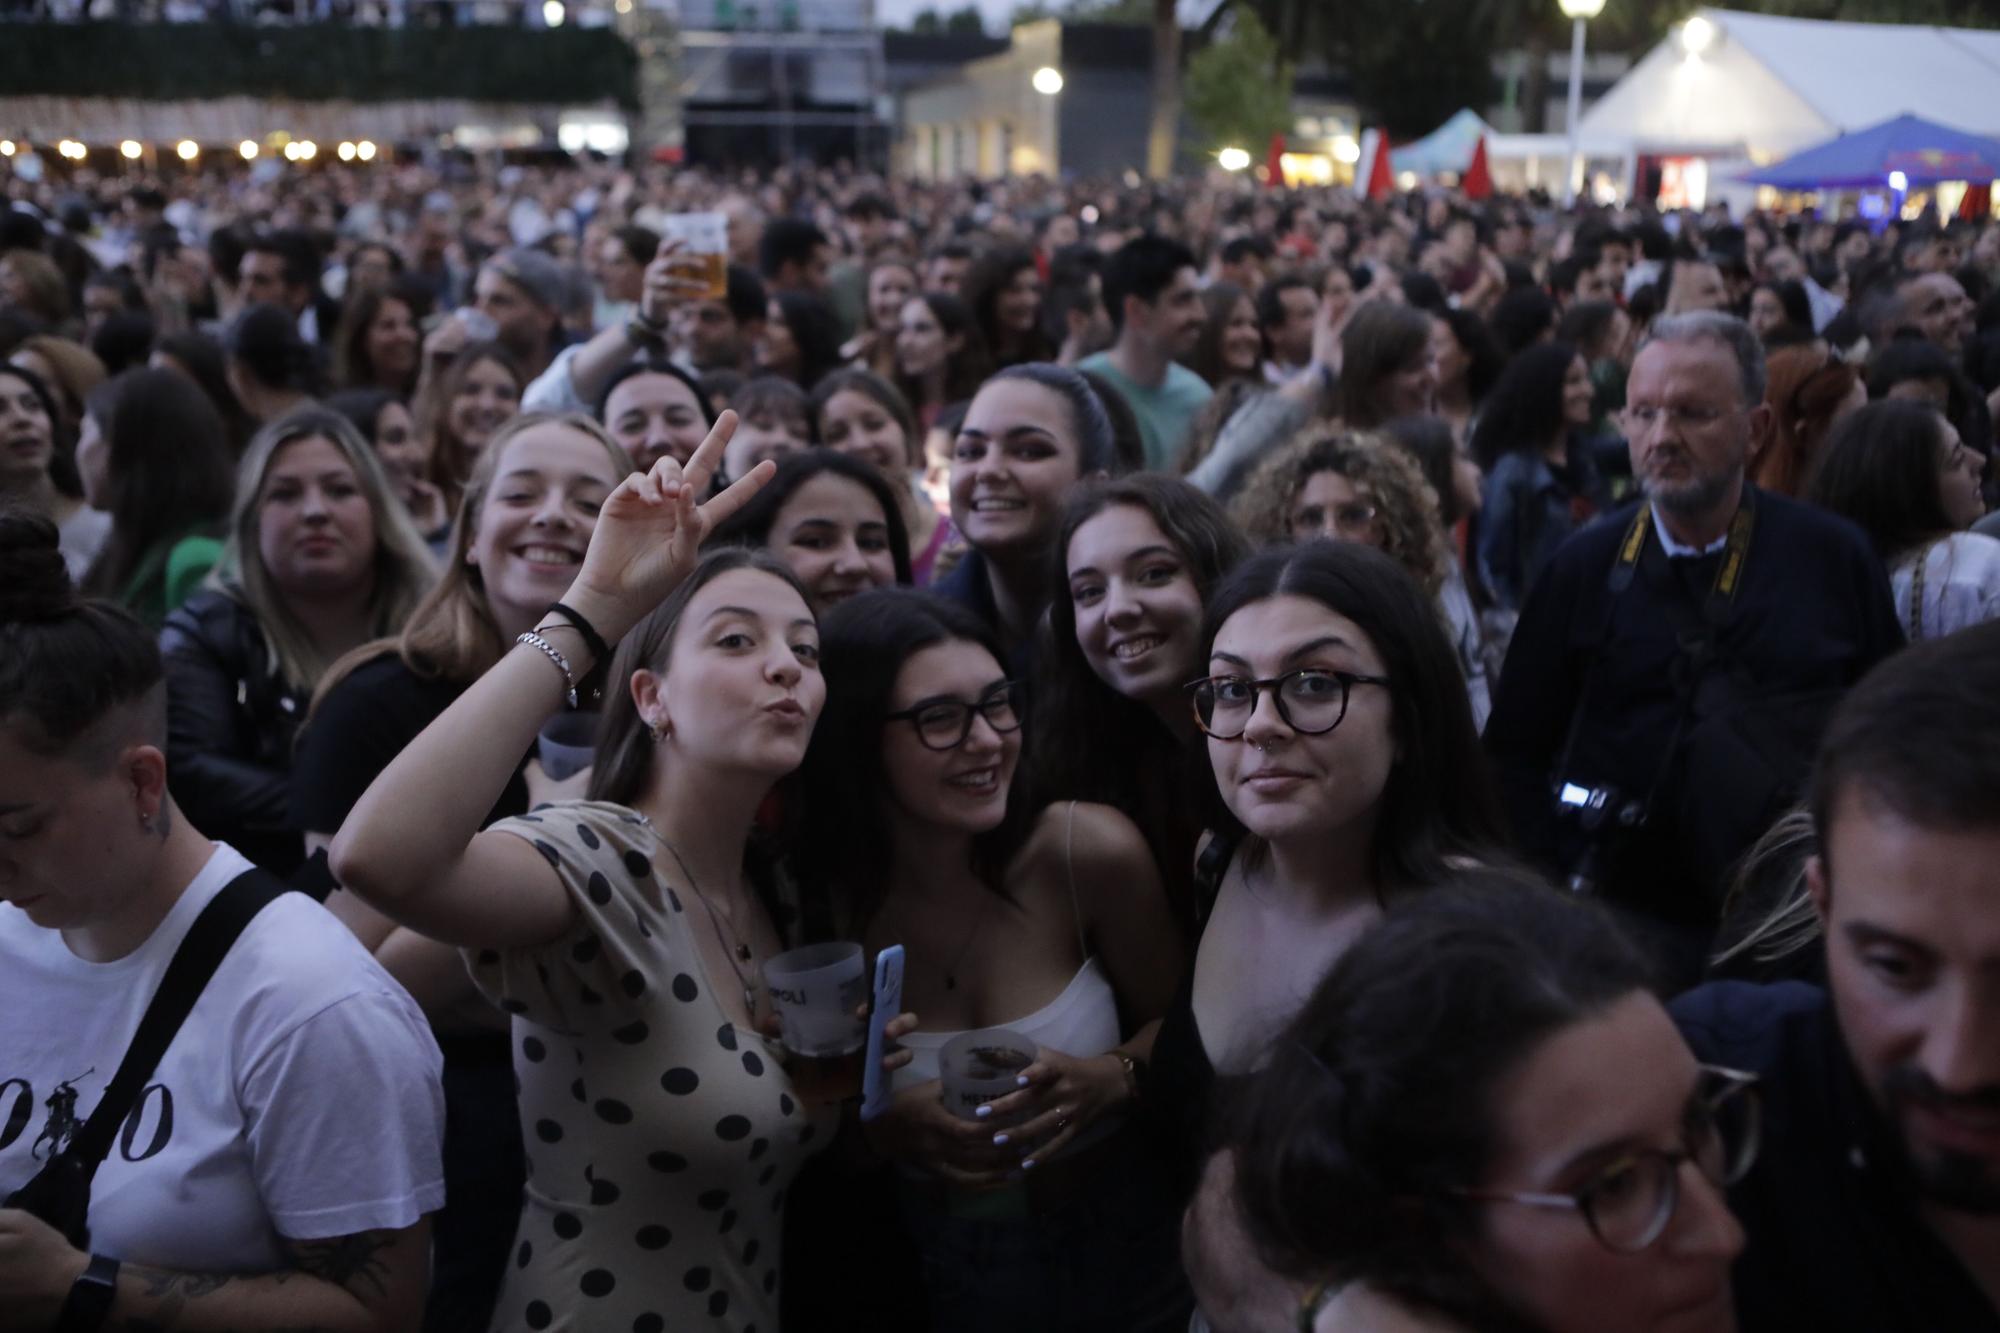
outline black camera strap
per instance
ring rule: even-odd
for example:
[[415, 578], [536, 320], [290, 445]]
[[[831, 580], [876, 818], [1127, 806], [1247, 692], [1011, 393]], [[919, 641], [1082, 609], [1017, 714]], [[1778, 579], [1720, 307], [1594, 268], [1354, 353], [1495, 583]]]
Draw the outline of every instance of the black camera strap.
[[1755, 523], [1755, 488], [1745, 482], [1736, 514], [1732, 516], [1721, 559], [1711, 589], [1699, 607], [1692, 605], [1667, 565], [1668, 557], [1663, 545], [1655, 540], [1653, 505], [1643, 502], [1631, 520], [1607, 580], [1609, 592], [1590, 662], [1569, 722], [1553, 781], [1559, 786], [1568, 776], [1586, 708], [1594, 690], [1616, 610], [1644, 563], [1660, 577], [1663, 610], [1672, 623], [1681, 649], [1674, 670], [1685, 675], [1675, 690], [1680, 699], [1674, 731], [1662, 757], [1662, 764], [1645, 794], [1642, 808], [1648, 812], [1670, 772], [1674, 756], [1693, 717], [1701, 675], [1713, 658], [1715, 636], [1731, 612], [1742, 581]]
[[85, 1224], [91, 1180], [113, 1145], [118, 1132], [206, 986], [245, 928], [263, 909], [290, 889], [280, 878], [254, 866], [233, 879], [204, 906], [176, 949], [117, 1069], [92, 1113], [61, 1152], [55, 1154], [39, 1173], [6, 1201], [5, 1207], [22, 1207], [62, 1230], [81, 1248], [87, 1248], [87, 1230], [81, 1239], [74, 1233]]

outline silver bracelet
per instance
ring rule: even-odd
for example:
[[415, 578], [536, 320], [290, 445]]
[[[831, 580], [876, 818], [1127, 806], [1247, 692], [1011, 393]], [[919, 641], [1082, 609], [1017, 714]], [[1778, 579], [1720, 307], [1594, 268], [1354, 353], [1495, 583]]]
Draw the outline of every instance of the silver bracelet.
[[567, 659], [557, 648], [541, 635], [529, 630], [518, 636], [515, 642], [519, 644], [528, 644], [538, 649], [552, 661], [563, 675], [566, 685], [565, 701], [572, 710], [578, 707], [575, 677]]

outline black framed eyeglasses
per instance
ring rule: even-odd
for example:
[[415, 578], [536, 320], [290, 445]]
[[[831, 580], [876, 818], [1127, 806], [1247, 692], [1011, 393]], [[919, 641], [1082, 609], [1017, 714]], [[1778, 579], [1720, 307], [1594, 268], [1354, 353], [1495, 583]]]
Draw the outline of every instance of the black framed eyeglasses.
[[1307, 667], [1272, 678], [1256, 679], [1239, 676], [1210, 676], [1187, 683], [1198, 727], [1211, 738], [1229, 740], [1240, 738], [1248, 728], [1260, 693], [1271, 690], [1281, 719], [1295, 732], [1312, 736], [1332, 731], [1343, 721], [1354, 685], [1391, 686], [1391, 681], [1385, 677]]
[[886, 714], [885, 721], [909, 721], [925, 748], [937, 751], [947, 751], [961, 746], [969, 736], [975, 714], [982, 717], [997, 734], [1017, 731], [1022, 724], [1023, 687], [1019, 681], [1002, 681], [985, 690], [976, 702], [947, 698], [925, 700], [908, 709]]
[[1725, 1188], [1740, 1181], [1755, 1163], [1761, 1141], [1761, 1109], [1756, 1074], [1714, 1066], [1701, 1066], [1703, 1083], [1689, 1107], [1682, 1149], [1674, 1151], [1651, 1149], [1635, 1151], [1607, 1165], [1576, 1192], [1559, 1194], [1463, 1189], [1451, 1192], [1467, 1199], [1579, 1211], [1596, 1240], [1614, 1252], [1637, 1253], [1654, 1243], [1667, 1230], [1678, 1203], [1682, 1165], [1691, 1162], [1716, 1186]]

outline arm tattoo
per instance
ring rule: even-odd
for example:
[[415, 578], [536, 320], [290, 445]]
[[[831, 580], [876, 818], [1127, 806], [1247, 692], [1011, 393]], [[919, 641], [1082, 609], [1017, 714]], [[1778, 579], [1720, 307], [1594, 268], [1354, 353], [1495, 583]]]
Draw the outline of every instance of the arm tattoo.
[[[171, 1333], [188, 1328], [187, 1318], [200, 1312], [189, 1304], [246, 1281], [283, 1285], [302, 1273], [332, 1284], [366, 1305], [387, 1297], [389, 1266], [384, 1256], [396, 1244], [397, 1232], [384, 1230], [308, 1241], [285, 1239], [282, 1246], [290, 1268], [264, 1274], [242, 1275], [173, 1272], [133, 1265], [124, 1270], [139, 1282], [144, 1297], [157, 1304], [145, 1315], [129, 1315], [116, 1325], [119, 1333]], [[227, 1333], [337, 1333], [323, 1326], [259, 1325], [254, 1328], [232, 1329]]]
[[285, 1245], [286, 1256], [297, 1270], [337, 1285], [366, 1304], [388, 1296], [386, 1279], [390, 1270], [383, 1255], [396, 1244], [397, 1232], [389, 1230], [378, 1230], [309, 1241], [286, 1239]]

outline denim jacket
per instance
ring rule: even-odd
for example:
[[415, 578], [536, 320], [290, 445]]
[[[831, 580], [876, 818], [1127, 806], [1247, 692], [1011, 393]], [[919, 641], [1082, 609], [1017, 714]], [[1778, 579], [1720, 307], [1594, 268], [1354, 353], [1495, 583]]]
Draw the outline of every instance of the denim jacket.
[[1560, 544], [1604, 507], [1601, 480], [1586, 451], [1573, 445], [1568, 454], [1574, 489], [1565, 485], [1541, 454], [1516, 450], [1501, 457], [1485, 478], [1477, 553], [1482, 573], [1498, 607], [1516, 611], [1530, 588]]

